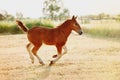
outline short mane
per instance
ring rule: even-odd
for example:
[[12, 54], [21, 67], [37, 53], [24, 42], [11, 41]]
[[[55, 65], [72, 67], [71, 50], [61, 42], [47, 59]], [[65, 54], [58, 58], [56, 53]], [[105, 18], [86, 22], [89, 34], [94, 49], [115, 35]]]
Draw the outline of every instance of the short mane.
[[67, 20], [60, 25], [57, 27], [67, 27], [70, 21], [71, 20]]

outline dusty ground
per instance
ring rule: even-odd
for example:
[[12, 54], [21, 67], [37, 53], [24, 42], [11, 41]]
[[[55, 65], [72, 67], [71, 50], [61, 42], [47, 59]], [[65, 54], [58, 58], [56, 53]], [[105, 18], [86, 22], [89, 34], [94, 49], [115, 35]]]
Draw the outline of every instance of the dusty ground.
[[78, 36], [71, 34], [66, 45], [67, 45], [68, 49], [68, 53], [61, 58], [56, 64], [51, 67], [48, 66], [49, 62], [49, 61], [52, 57], [53, 54], [56, 54], [56, 49], [57, 48], [44, 45], [41, 48], [38, 53], [46, 64], [45, 66], [41, 66], [35, 58], [35, 62], [33, 65], [30, 61], [28, 53], [25, 47], [28, 42], [25, 34], [21, 34], [23, 35], [12, 35], [0, 36], [0, 80], [120, 80], [120, 43], [118, 42], [100, 39], [91, 38], [87, 36], [83, 35], [84, 36]]

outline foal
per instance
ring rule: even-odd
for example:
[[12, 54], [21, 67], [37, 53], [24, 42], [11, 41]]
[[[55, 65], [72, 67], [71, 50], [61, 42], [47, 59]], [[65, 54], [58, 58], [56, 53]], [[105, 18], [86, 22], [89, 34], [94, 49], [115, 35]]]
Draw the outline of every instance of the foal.
[[[25, 26], [24, 26], [22, 22], [18, 20], [16, 20], [17, 23], [24, 32], [27, 32], [27, 37], [29, 41], [29, 45], [28, 43], [26, 47], [29, 53], [31, 60], [32, 63], [34, 63], [34, 59], [33, 55], [36, 56], [36, 57], [39, 61], [40, 64], [44, 65], [44, 62], [42, 60], [37, 54], [38, 49], [41, 47], [42, 43], [44, 43], [48, 45], [55, 45], [57, 49], [58, 54], [53, 56], [54, 59], [55, 57], [55, 59], [51, 61], [49, 65], [52, 65], [53, 64], [60, 59], [63, 54], [67, 53], [67, 49], [65, 45], [66, 42], [68, 37], [70, 34], [72, 30], [76, 31], [77, 33], [81, 35], [82, 33], [81, 27], [80, 26], [76, 20], [77, 17], [74, 17], [73, 15], [72, 19], [67, 20], [62, 24], [56, 28], [51, 29], [47, 28], [39, 27], [41, 26], [37, 27], [34, 27], [30, 29], [29, 29]], [[64, 49], [64, 51], [62, 54], [62, 49]]]

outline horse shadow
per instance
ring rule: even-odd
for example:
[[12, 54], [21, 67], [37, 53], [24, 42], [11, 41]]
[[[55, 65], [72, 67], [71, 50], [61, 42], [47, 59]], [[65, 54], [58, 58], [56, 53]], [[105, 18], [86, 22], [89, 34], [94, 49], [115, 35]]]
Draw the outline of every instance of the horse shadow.
[[34, 71], [35, 76], [41, 80], [47, 79], [50, 75], [51, 70], [51, 66], [47, 66], [43, 65], [45, 66], [38, 66], [40, 67], [36, 66], [36, 69]]

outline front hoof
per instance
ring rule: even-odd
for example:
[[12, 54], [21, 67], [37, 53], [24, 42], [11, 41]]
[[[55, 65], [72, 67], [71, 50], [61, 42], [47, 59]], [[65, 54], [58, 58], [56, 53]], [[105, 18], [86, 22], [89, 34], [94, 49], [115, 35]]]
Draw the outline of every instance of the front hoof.
[[52, 66], [54, 63], [52, 60], [49, 65], [50, 66]]
[[57, 56], [58, 55], [53, 55], [53, 58], [56, 58]]

